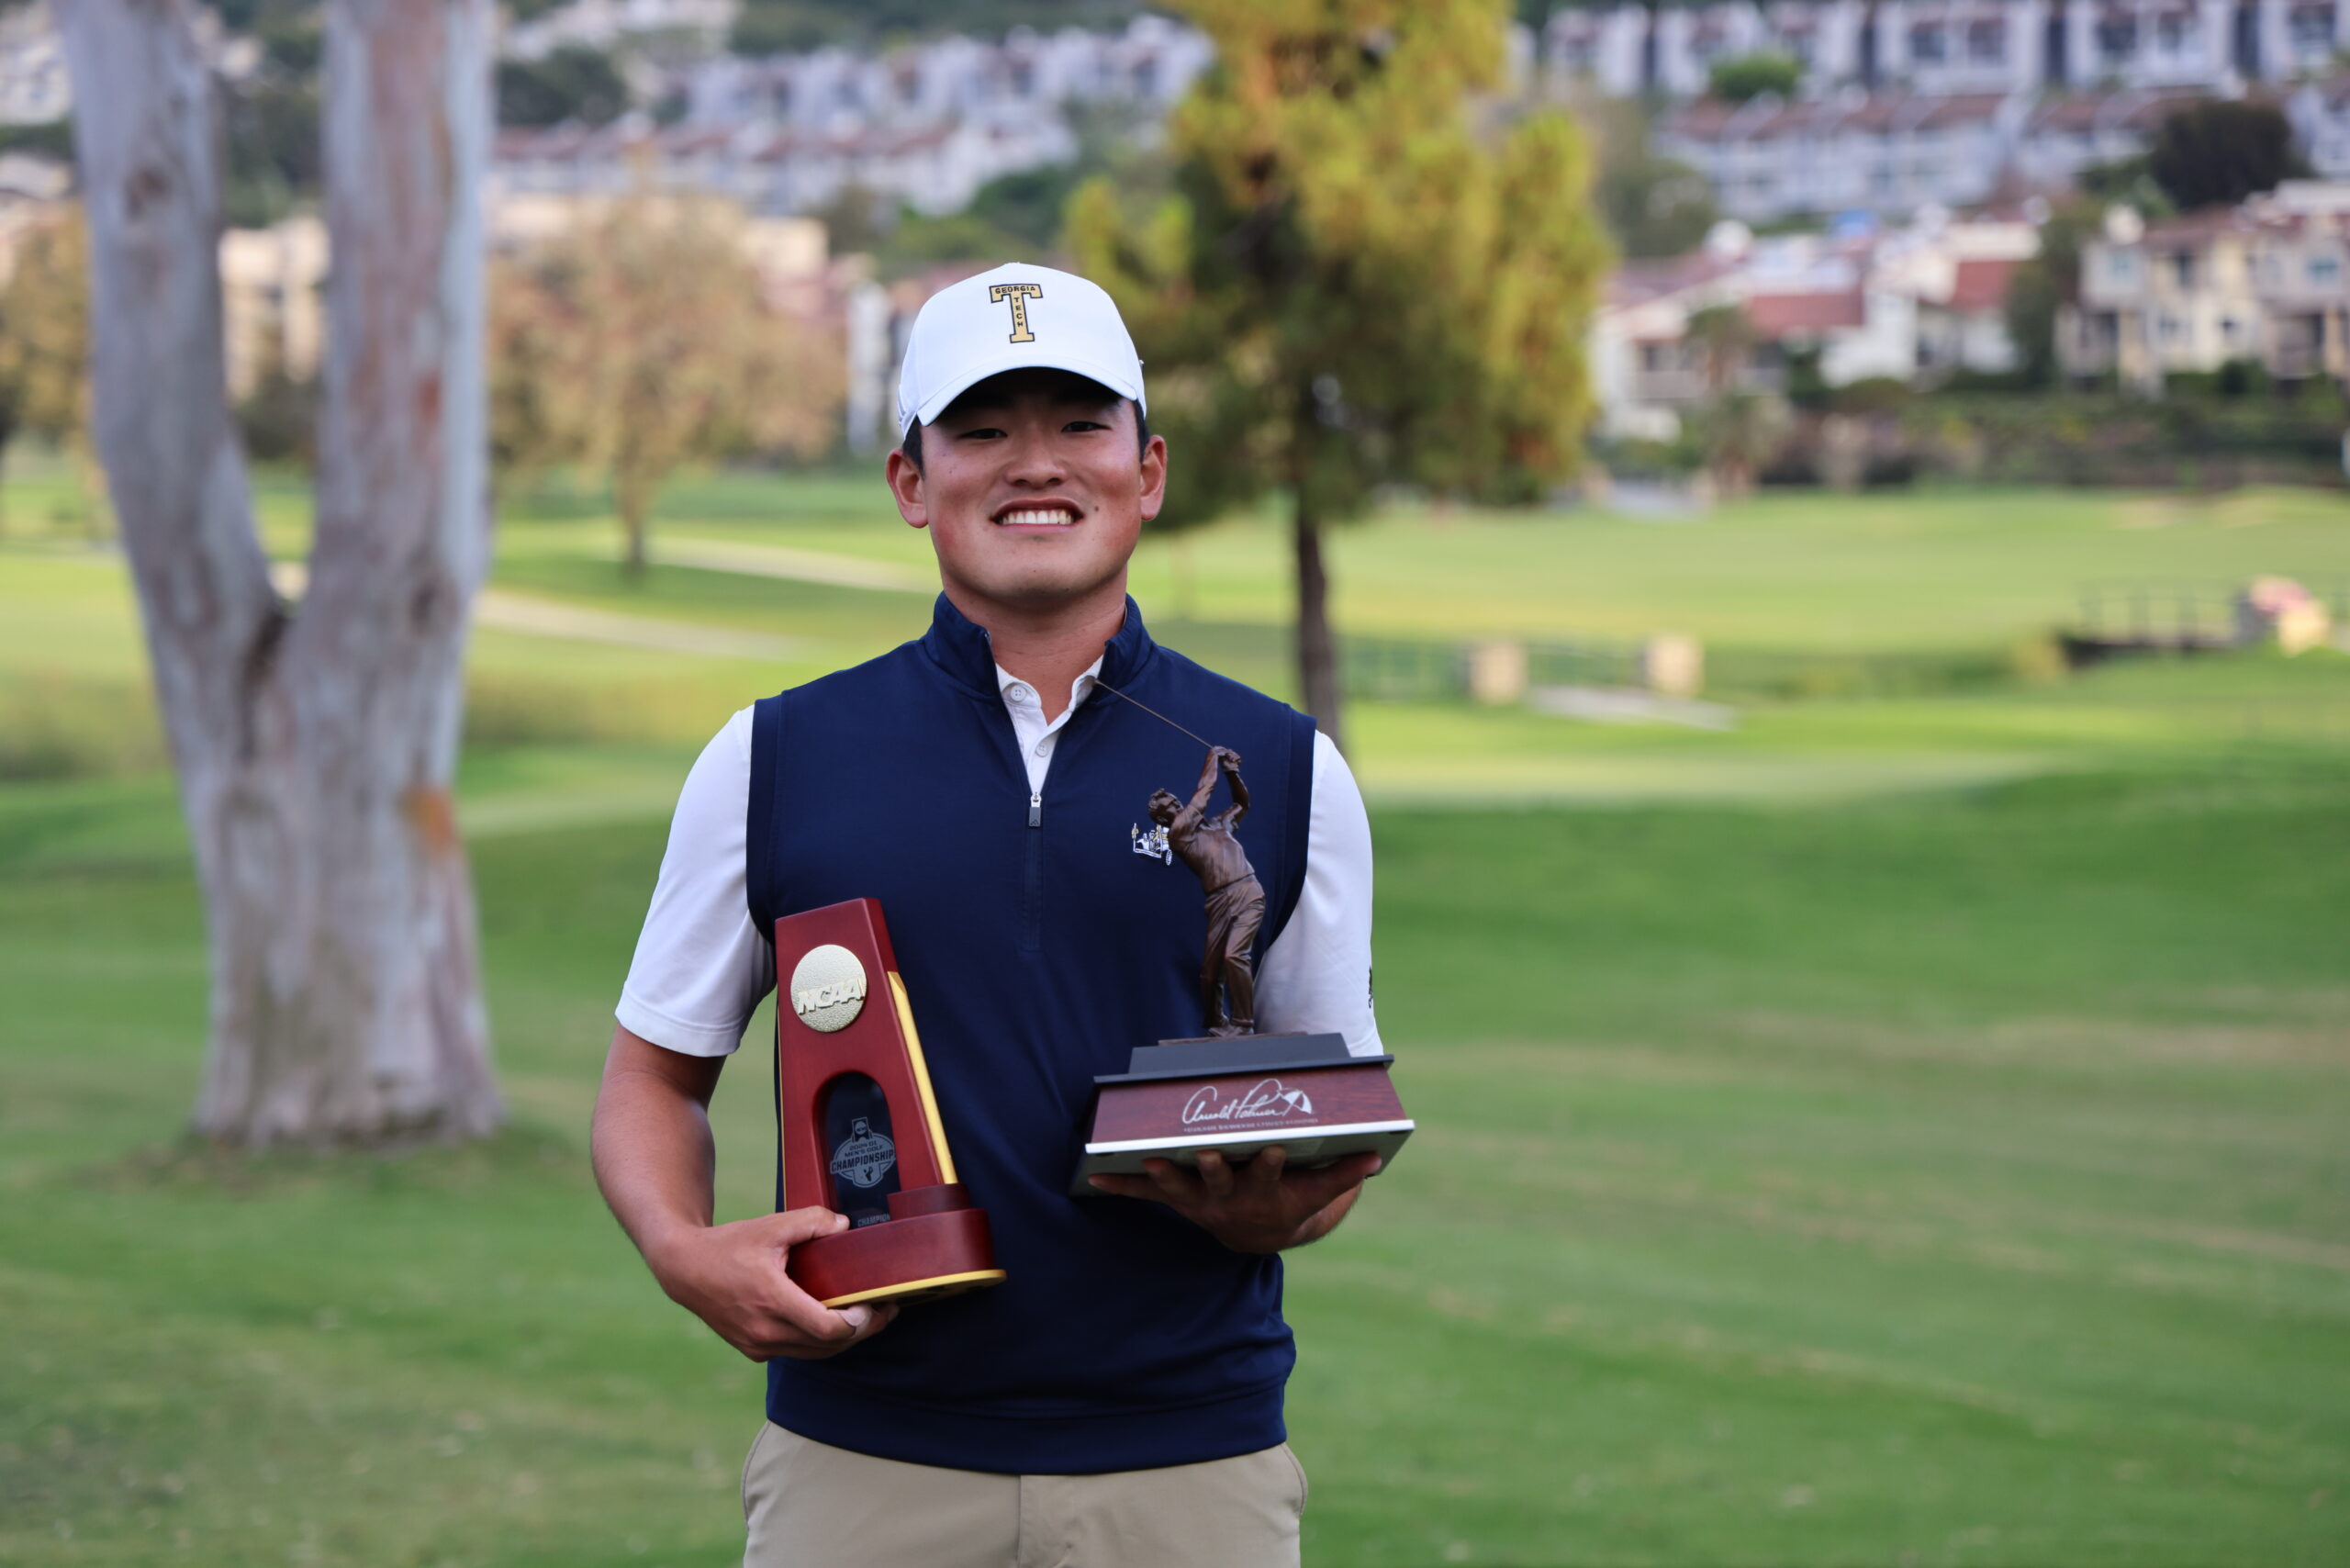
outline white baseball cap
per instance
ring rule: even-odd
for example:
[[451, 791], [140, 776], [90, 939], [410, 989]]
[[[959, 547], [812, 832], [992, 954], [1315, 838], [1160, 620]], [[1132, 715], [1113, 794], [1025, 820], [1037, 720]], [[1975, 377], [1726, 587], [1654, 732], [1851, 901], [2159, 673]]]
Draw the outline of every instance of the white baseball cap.
[[899, 430], [934, 421], [959, 394], [981, 380], [1008, 371], [1036, 367], [1061, 369], [1091, 378], [1147, 409], [1140, 359], [1115, 305], [1101, 287], [1081, 276], [1041, 266], [1013, 263], [949, 286], [931, 297], [921, 308], [910, 334], [901, 372], [898, 397]]

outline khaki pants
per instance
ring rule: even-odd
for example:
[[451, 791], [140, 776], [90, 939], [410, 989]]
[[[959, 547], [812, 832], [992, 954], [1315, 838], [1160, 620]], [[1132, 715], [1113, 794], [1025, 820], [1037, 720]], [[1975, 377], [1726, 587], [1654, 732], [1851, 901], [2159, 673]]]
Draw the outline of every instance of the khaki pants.
[[744, 1568], [1296, 1568], [1307, 1482], [1287, 1445], [1210, 1462], [1093, 1475], [1017, 1475], [932, 1467], [877, 1458], [815, 1442], [770, 1423], [764, 1425], [744, 1462], [743, 1497], [748, 1534]]

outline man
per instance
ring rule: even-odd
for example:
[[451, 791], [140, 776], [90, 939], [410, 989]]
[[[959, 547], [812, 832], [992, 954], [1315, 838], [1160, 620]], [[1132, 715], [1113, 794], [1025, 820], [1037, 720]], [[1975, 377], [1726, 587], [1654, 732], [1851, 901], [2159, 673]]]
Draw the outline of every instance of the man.
[[[1153, 644], [1125, 588], [1138, 529], [1160, 507], [1169, 454], [1147, 429], [1140, 361], [1108, 296], [1080, 277], [1014, 265], [948, 287], [924, 305], [908, 342], [888, 482], [904, 521], [931, 533], [943, 585], [928, 633], [880, 658], [763, 700], [731, 720], [697, 762], [683, 790], [648, 917], [622, 994], [593, 1131], [599, 1182], [664, 1290], [769, 1373], [767, 1417], [744, 1470], [748, 1564], [1177, 1568], [1294, 1563], [1305, 1480], [1284, 1441], [1281, 1393], [1295, 1353], [1280, 1309], [1282, 1251], [1325, 1236], [1349, 1210], [1374, 1156], [1293, 1173], [1275, 1148], [1237, 1169], [1204, 1156], [1196, 1172], [1153, 1161], [1148, 1177], [1099, 1177], [1102, 1198], [1068, 1197], [1093, 1074], [1123, 1070], [1131, 1048], [1196, 1027], [1201, 888], [1157, 854], [1136, 854], [1135, 810], [1194, 746], [1148, 709], [1251, 757], [1253, 809], [1240, 833], [1269, 893], [1257, 1010], [1267, 1031], [1340, 1032], [1359, 1055], [1382, 1050], [1370, 1004], [1370, 840], [1360, 797], [1342, 760], [1305, 717]], [[773, 921], [860, 895], [878, 899], [888, 918], [959, 1175], [990, 1215], [1004, 1283], [943, 1301], [827, 1310], [786, 1277], [789, 1249], [849, 1223], [818, 1208], [713, 1225], [708, 1099], [755, 1006], [773, 985]]]
[[[1189, 802], [1162, 789], [1147, 803], [1148, 815], [1165, 831], [1170, 853], [1184, 862], [1200, 879], [1206, 898], [1207, 935], [1201, 974], [1203, 1033], [1209, 1036], [1237, 1036], [1254, 1032], [1253, 947], [1262, 922], [1266, 895], [1235, 832], [1249, 807], [1238, 756], [1225, 746], [1213, 746]], [[1222, 813], [1207, 811], [1220, 775], [1228, 781], [1233, 804]]]

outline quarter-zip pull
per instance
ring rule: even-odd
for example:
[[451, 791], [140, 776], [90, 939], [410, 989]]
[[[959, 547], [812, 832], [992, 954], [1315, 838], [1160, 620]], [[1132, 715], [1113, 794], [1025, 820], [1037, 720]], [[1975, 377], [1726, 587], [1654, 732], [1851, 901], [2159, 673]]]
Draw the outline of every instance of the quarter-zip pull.
[[1042, 801], [1041, 791], [1032, 791], [1029, 802], [1027, 817], [1027, 827], [1037, 828], [1041, 826], [1041, 807]]

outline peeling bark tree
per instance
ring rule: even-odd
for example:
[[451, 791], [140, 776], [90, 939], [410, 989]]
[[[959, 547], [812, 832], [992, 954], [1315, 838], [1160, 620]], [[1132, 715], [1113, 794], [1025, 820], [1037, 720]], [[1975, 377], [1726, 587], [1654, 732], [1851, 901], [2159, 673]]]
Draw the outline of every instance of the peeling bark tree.
[[332, 252], [319, 447], [316, 535], [302, 603], [292, 607], [272, 589], [224, 386], [218, 252], [224, 174], [219, 106], [193, 28], [193, 0], [58, 0], [72, 76], [90, 244], [95, 432], [133, 571], [206, 903], [211, 959], [209, 1051], [195, 1123], [201, 1133], [241, 1144], [372, 1142], [483, 1134], [501, 1121], [480, 993], [471, 887], [449, 791], [459, 737], [466, 616], [488, 554], [480, 188], [489, 134], [491, 12], [486, 0], [334, 0], [327, 6], [322, 162]]

